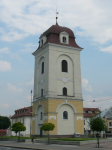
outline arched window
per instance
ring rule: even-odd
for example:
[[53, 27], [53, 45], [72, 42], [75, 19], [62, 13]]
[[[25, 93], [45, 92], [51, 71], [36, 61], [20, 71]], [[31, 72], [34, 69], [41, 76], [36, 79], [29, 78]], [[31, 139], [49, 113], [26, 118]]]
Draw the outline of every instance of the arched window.
[[63, 89], [63, 95], [67, 96], [67, 88], [65, 86]]
[[63, 43], [66, 43], [66, 37], [63, 37]]
[[40, 120], [42, 120], [42, 111], [40, 114]]
[[43, 97], [43, 89], [41, 89], [41, 97]]
[[44, 72], [44, 62], [42, 62], [41, 73], [42, 75]]
[[69, 112], [65, 111], [63, 113], [63, 119], [68, 119], [68, 113]]
[[66, 60], [63, 60], [62, 63], [62, 72], [68, 72], [68, 64]]

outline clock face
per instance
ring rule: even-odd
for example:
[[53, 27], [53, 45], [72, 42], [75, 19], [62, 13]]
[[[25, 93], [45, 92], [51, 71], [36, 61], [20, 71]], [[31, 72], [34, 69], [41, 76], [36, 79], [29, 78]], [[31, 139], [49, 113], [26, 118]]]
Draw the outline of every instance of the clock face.
[[68, 81], [68, 79], [66, 78], [62, 78], [62, 81], [65, 83], [69, 82]]

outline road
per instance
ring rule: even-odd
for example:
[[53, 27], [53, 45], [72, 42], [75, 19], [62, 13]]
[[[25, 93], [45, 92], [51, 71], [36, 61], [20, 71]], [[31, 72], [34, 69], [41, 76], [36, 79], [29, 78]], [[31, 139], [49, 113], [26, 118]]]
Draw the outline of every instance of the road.
[[[49, 145], [42, 143], [36, 143], [34, 144], [30, 142], [21, 142], [21, 143], [10, 141], [0, 141], [0, 150], [35, 150], [33, 149], [40, 150], [95, 150], [99, 149], [99, 148], [95, 147], [98, 145], [94, 144], [89, 144], [80, 146], [72, 145], [66, 145], [50, 144]], [[104, 150], [112, 150], [112, 143], [111, 141], [109, 142], [104, 142], [100, 143], [100, 150], [101, 149]]]

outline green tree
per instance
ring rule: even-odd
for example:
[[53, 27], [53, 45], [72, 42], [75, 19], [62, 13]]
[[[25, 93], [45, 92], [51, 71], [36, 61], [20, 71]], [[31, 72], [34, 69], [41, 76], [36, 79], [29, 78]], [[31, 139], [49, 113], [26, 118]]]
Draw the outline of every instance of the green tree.
[[18, 133], [19, 131], [18, 140], [19, 143], [20, 139], [20, 131], [25, 131], [26, 129], [26, 128], [21, 122], [17, 122], [13, 124], [11, 128], [13, 128], [11, 130], [16, 132], [14, 133]]
[[98, 149], [99, 147], [99, 138], [98, 133], [104, 130], [105, 130], [105, 122], [100, 116], [100, 114], [98, 117], [90, 118], [90, 122], [89, 122], [91, 130], [93, 131], [97, 131], [97, 135], [98, 145]]
[[5, 129], [9, 128], [9, 127], [11, 124], [10, 119], [8, 117], [0, 116], [0, 129]]
[[45, 123], [47, 124], [43, 124], [41, 128], [41, 130], [48, 131], [48, 145], [49, 143], [49, 131], [50, 131], [54, 130], [55, 126], [54, 124], [50, 123]]

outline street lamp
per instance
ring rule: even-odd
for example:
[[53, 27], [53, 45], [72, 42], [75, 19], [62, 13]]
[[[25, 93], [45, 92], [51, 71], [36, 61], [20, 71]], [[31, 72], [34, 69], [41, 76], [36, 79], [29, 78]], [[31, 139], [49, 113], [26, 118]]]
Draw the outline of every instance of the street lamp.
[[31, 113], [30, 126], [30, 138], [31, 136], [31, 132], [32, 128], [31, 130], [32, 126], [32, 89], [31, 91]]

